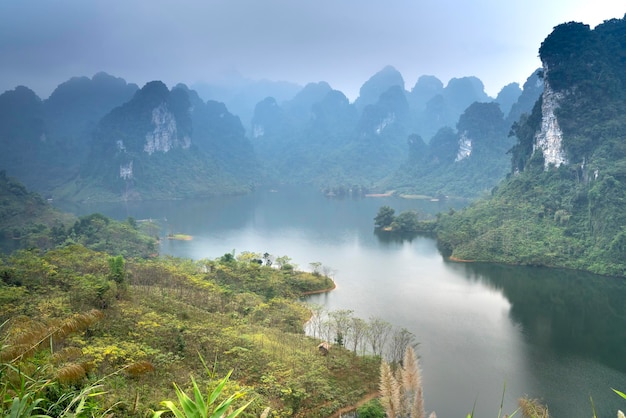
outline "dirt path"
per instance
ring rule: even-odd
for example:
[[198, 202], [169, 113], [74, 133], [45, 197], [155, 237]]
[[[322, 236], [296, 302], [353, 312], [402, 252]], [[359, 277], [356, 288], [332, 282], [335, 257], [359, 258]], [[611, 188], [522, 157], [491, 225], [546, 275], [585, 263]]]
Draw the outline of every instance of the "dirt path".
[[340, 418], [344, 414], [353, 411], [364, 404], [375, 398], [379, 395], [379, 391], [370, 392], [370, 393], [353, 405], [342, 408], [328, 418]]

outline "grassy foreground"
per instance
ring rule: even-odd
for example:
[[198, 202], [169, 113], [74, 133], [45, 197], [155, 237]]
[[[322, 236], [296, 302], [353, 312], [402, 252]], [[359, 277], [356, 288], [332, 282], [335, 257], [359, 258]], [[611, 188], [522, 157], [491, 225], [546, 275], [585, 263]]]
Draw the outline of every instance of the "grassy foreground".
[[[1, 343], [0, 392], [3, 411], [7, 411], [16, 399], [32, 404], [38, 398], [38, 412], [58, 417], [77, 408], [70, 403], [86, 388], [98, 387], [84, 397], [91, 416], [113, 416], [144, 417], [159, 409], [161, 401], [176, 398], [173, 382], [186, 392], [190, 389], [192, 375], [200, 388], [214, 385], [232, 369], [232, 373], [220, 396], [227, 397], [242, 390], [247, 393], [239, 402], [253, 402], [241, 416], [258, 416], [269, 406], [269, 416], [325, 417], [354, 402], [377, 387], [379, 360], [371, 357], [361, 357], [341, 348], [333, 349], [328, 356], [321, 356], [317, 349], [319, 341], [304, 335], [302, 325], [311, 313], [294, 299], [305, 292], [332, 287], [332, 280], [322, 275], [272, 267], [226, 257], [221, 259], [195, 261], [164, 257], [149, 259], [126, 259], [91, 250], [77, 244], [44, 252], [18, 251], [3, 259], [0, 268], [0, 333]], [[201, 357], [206, 359], [210, 373], [202, 366]]]

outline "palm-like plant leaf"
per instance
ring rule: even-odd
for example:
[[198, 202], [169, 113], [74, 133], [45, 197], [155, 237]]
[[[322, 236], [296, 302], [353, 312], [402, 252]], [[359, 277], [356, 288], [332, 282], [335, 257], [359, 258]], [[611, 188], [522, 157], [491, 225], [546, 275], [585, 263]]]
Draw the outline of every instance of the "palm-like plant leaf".
[[226, 384], [232, 373], [232, 369], [217, 385], [211, 392], [207, 392], [206, 400], [202, 395], [197, 383], [193, 377], [191, 377], [194, 400], [189, 396], [175, 384], [174, 385], [178, 401], [178, 406], [171, 401], [164, 401], [160, 404], [167, 409], [154, 412], [153, 418], [159, 418], [164, 412], [172, 412], [176, 418], [234, 418], [241, 414], [252, 402], [252, 400], [231, 413], [226, 415], [233, 402], [238, 399], [244, 396], [244, 391], [238, 391], [223, 401], [214, 408], [212, 408], [221, 394]]
[[620, 396], [625, 399], [626, 399], [626, 394], [620, 391], [613, 388], [612, 389], [613, 391]]

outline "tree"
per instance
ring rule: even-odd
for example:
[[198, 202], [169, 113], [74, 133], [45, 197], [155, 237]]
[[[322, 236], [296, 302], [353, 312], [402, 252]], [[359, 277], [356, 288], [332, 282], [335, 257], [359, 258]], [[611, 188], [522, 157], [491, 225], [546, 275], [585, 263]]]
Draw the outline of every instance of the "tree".
[[263, 259], [265, 263], [266, 266], [271, 266], [273, 262], [274, 258], [274, 256], [273, 256], [267, 252], [266, 251], [263, 255]]
[[359, 418], [385, 418], [385, 411], [378, 399], [374, 399], [361, 406], [357, 409], [357, 413]]
[[340, 346], [344, 346], [346, 338], [350, 329], [352, 323], [352, 319], [353, 310], [337, 310], [339, 311], [334, 311], [329, 314], [332, 324], [333, 329], [335, 336], [335, 343]]
[[313, 274], [318, 275], [319, 275], [322, 268], [322, 263], [320, 262], [313, 262], [309, 263], [310, 268], [311, 267]]
[[389, 359], [392, 364], [401, 364], [406, 351], [408, 347], [413, 347], [416, 345], [415, 340], [415, 335], [409, 331], [405, 328], [398, 329], [396, 328], [392, 336], [391, 341], [391, 346], [389, 350]]
[[378, 356], [382, 356], [387, 339], [392, 327], [392, 325], [380, 318], [371, 317], [369, 322], [367, 336], [367, 340], [369, 341], [373, 354]]
[[375, 227], [380, 228], [385, 228], [390, 226], [393, 222], [395, 218], [395, 210], [390, 207], [385, 205], [380, 208], [375, 218], [374, 219], [375, 223]]
[[367, 323], [360, 318], [356, 317], [352, 317], [348, 335], [348, 339], [351, 344], [353, 352], [357, 354], [358, 347], [363, 346], [364, 337], [365, 339], [367, 332]]
[[419, 225], [419, 216], [417, 212], [412, 210], [400, 213], [394, 220], [391, 225], [391, 227], [394, 231], [403, 232], [413, 232], [417, 230]]
[[284, 269], [288, 269], [290, 268], [286, 266], [290, 266], [292, 270], [294, 268], [292, 264], [291, 263], [292, 259], [286, 255], [279, 257], [275, 257], [274, 264], [276, 264], [281, 270]]
[[110, 270], [110, 278], [114, 280], [116, 283], [120, 284], [124, 282], [126, 276], [125, 267], [125, 263], [124, 259], [121, 255], [117, 255], [119, 256], [111, 257], [108, 259]]

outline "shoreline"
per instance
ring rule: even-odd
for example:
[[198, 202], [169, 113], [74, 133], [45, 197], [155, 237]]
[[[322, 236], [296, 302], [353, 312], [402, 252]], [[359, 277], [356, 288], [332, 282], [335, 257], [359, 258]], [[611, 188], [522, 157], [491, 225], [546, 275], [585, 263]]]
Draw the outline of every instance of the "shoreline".
[[473, 263], [476, 261], [474, 260], [469, 260], [458, 258], [453, 256], [449, 256], [451, 257], [448, 257], [448, 260], [455, 262], [464, 263]]
[[299, 296], [302, 297], [310, 295], [326, 293], [336, 289], [337, 287], [336, 283], [332, 278], [333, 286], [329, 288], [304, 292]]

